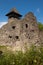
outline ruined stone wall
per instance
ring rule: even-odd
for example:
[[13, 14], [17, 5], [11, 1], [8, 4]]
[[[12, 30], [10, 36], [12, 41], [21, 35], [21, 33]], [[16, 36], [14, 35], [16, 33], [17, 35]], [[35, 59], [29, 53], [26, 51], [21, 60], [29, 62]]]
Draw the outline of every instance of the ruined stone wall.
[[39, 45], [40, 41], [39, 35], [39, 31], [36, 18], [33, 14], [34, 13], [29, 13], [27, 14], [26, 14], [24, 18], [20, 20], [16, 19], [17, 18], [12, 18], [8, 20], [9, 22], [0, 29], [0, 45], [7, 45], [10, 46], [8, 45], [13, 46], [15, 47], [13, 48], [18, 50], [19, 49], [24, 49], [24, 47], [26, 44], [28, 48], [31, 44]]
[[43, 46], [43, 31], [39, 31], [39, 32], [41, 43]]
[[29, 15], [28, 13], [22, 21], [23, 30], [22, 28], [23, 35], [22, 33], [23, 39], [23, 40], [26, 44], [28, 41], [29, 46], [32, 42], [34, 45], [34, 42], [37, 46], [38, 44], [36, 43], [40, 43], [39, 35], [39, 31], [37, 22], [36, 17], [32, 14], [34, 13], [29, 13]]
[[[21, 24], [20, 23], [17, 19], [11, 22], [7, 22], [9, 23], [7, 24], [1, 28], [0, 33], [0, 41], [4, 40], [3, 41], [7, 44], [11, 44], [11, 41], [13, 44], [15, 41], [19, 40], [20, 32], [21, 28]], [[2, 31], [3, 31], [3, 32], [2, 33]], [[1, 39], [2, 37], [2, 40]], [[13, 41], [14, 41], [14, 42], [13, 42]]]

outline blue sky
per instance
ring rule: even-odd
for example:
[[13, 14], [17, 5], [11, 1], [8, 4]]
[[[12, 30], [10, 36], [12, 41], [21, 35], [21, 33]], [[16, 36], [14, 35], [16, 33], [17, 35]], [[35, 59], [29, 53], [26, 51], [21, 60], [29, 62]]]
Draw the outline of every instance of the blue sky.
[[5, 15], [6, 15], [6, 12], [7, 14], [10, 10], [11, 9], [15, 7], [20, 13], [21, 14], [24, 16], [26, 13], [30, 12], [30, 11], [34, 13], [34, 14], [37, 18], [37, 21], [39, 21], [43, 23], [43, 0], [0, 0], [0, 26], [2, 22], [6, 22], [5, 23], [9, 20], [8, 19]]

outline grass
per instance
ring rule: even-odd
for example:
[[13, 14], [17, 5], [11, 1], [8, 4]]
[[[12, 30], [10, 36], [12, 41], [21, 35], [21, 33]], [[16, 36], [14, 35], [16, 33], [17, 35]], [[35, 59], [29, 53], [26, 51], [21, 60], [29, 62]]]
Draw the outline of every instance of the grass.
[[[4, 53], [1, 54], [0, 55], [0, 65], [43, 65], [43, 47], [41, 46], [38, 48], [34, 46], [31, 46], [29, 50], [28, 48], [24, 53], [21, 51], [15, 52], [15, 53], [11, 51], [7, 50], [8, 51], [4, 50], [6, 52], [3, 52], [3, 49], [2, 52]], [[7, 49], [6, 48], [6, 47], [0, 47], [1, 48]]]

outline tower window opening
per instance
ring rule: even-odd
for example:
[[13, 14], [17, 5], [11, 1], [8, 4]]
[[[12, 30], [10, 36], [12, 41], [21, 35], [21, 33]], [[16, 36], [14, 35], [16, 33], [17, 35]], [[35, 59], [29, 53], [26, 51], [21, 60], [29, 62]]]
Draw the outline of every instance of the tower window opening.
[[19, 36], [16, 36], [16, 39], [19, 39]]
[[12, 26], [12, 29], [15, 29], [15, 26]]

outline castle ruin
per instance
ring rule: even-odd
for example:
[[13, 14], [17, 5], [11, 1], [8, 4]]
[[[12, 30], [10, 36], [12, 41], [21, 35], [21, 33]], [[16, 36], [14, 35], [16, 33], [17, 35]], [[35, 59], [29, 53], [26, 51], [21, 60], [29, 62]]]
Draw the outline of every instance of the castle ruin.
[[22, 16], [22, 15], [18, 13], [18, 12], [15, 8], [13, 9], [7, 14], [6, 15], [8, 18], [8, 23], [1, 28], [0, 31], [0, 45], [6, 45], [13, 46], [15, 50], [16, 49], [23, 49], [26, 44], [28, 48], [31, 44], [39, 45], [40, 44], [39, 31], [36, 17], [34, 15], [32, 12], [27, 13], [24, 17], [23, 19]]

